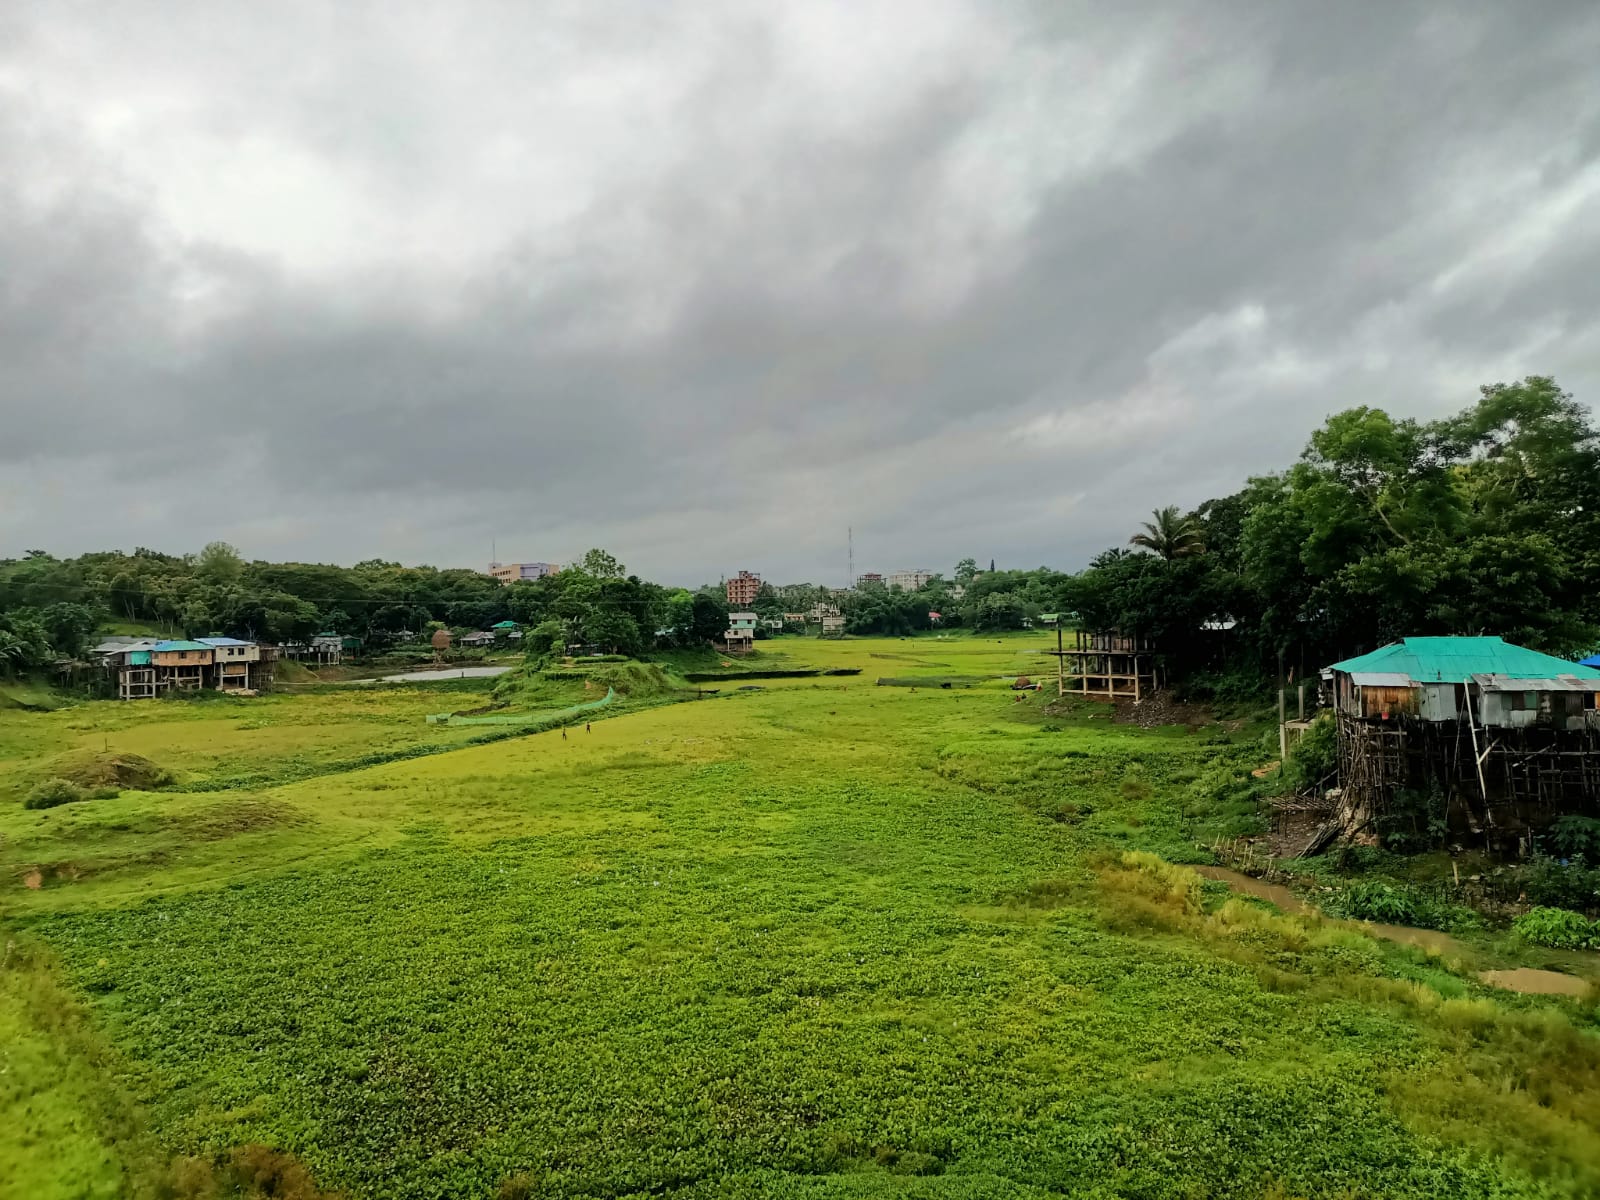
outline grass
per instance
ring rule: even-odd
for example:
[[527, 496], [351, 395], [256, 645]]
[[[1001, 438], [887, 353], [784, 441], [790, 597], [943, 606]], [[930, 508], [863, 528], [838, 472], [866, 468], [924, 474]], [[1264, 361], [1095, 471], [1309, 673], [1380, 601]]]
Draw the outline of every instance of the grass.
[[[1227, 895], [1171, 862], [1255, 819], [1240, 791], [1254, 736], [1110, 726], [1099, 711], [1013, 696], [1000, 676], [1040, 673], [1038, 637], [774, 642], [790, 666], [864, 667], [860, 677], [778, 679], [695, 703], [626, 709], [584, 730], [555, 731], [226, 792], [131, 792], [35, 814], [0, 801], [0, 901], [13, 954], [0, 974], [1, 1079], [0, 1195], [156, 1195], [199, 1170], [189, 1194], [270, 1194], [242, 1165], [264, 1160], [355, 1196], [990, 1197], [1587, 1196], [1600, 1188], [1594, 1005], [1488, 992], [1459, 965]], [[345, 690], [261, 701], [252, 730], [215, 730], [260, 775], [286, 754], [346, 761], [352, 726], [400, 746], [428, 736], [401, 715], [439, 710], [437, 693]], [[194, 778], [237, 777], [194, 734], [207, 706], [83, 706], [61, 712], [0, 714], [0, 743], [33, 765], [100, 737]], [[877, 675], [987, 679], [968, 689], [875, 687]]]

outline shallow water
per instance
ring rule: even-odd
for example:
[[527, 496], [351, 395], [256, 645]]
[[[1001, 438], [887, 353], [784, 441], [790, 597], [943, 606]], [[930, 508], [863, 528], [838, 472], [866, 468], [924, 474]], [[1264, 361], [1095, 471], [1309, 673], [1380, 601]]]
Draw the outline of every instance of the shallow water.
[[461, 678], [484, 678], [498, 676], [513, 669], [509, 666], [485, 666], [481, 667], [434, 669], [427, 669], [379, 677], [375, 682], [399, 682], [428, 681]]
[[1586, 994], [1590, 986], [1586, 980], [1559, 972], [1532, 968], [1515, 968], [1480, 972], [1478, 978], [1491, 986], [1515, 991], [1526, 994], [1580, 996]]
[[1286, 887], [1270, 883], [1224, 867], [1208, 866], [1198, 866], [1193, 869], [1204, 877], [1227, 884], [1231, 889], [1275, 903], [1286, 912], [1303, 913], [1314, 911], [1312, 907]]
[[[1533, 968], [1480, 971], [1476, 976], [1488, 985], [1525, 994], [1582, 996], [1590, 986], [1587, 980], [1559, 972]], [[1194, 868], [1201, 876], [1225, 883], [1233, 890], [1270, 901], [1289, 913], [1308, 913], [1318, 911], [1284, 886], [1269, 883], [1224, 867], [1200, 866]], [[1372, 935], [1442, 954], [1466, 954], [1468, 949], [1451, 935], [1438, 931], [1377, 922], [1350, 922]]]

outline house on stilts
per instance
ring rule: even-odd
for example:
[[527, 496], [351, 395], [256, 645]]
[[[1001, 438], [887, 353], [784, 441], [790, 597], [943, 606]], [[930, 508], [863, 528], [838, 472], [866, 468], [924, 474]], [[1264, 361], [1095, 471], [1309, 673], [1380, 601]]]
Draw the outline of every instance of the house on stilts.
[[1423, 802], [1455, 837], [1471, 837], [1509, 850], [1563, 813], [1600, 813], [1600, 670], [1510, 644], [1497, 637], [1416, 637], [1324, 668], [1336, 725], [1338, 774], [1337, 806], [1323, 832], [1355, 839], [1372, 835], [1399, 812]]

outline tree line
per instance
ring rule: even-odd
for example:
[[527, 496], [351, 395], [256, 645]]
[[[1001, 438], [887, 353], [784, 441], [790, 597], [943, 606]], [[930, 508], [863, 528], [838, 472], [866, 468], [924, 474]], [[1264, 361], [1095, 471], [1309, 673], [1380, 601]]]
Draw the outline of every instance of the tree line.
[[[1081, 626], [1139, 633], [1153, 640], [1176, 669], [1272, 670], [1286, 661], [1307, 668], [1408, 635], [1487, 633], [1568, 657], [1591, 650], [1600, 636], [1600, 437], [1589, 411], [1547, 377], [1484, 387], [1476, 403], [1453, 416], [1422, 423], [1364, 405], [1338, 413], [1313, 433], [1299, 461], [1188, 511], [1164, 506], [1123, 545], [1107, 548], [1084, 569], [981, 570], [971, 557], [911, 593], [870, 581], [852, 589], [763, 584], [752, 607], [767, 623], [837, 604], [851, 634], [908, 635], [938, 627], [989, 632], [1023, 628], [1045, 613], [1064, 613]], [[192, 556], [142, 549], [59, 559], [39, 550], [0, 564], [0, 669], [25, 670], [79, 654], [108, 622], [137, 622], [187, 636], [220, 633], [269, 641], [298, 641], [328, 629], [382, 646], [433, 628], [481, 629], [507, 619], [525, 626], [535, 654], [575, 642], [626, 655], [715, 641], [728, 625], [722, 588], [675, 589], [642, 580], [601, 549], [550, 578], [502, 585], [481, 572], [368, 560], [349, 566], [248, 561], [219, 541]]]

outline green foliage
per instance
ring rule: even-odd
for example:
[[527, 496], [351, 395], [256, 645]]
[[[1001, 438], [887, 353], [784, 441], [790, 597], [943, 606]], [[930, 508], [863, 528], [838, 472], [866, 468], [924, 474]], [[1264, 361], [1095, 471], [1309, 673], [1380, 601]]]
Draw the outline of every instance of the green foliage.
[[1564, 909], [1548, 907], [1536, 907], [1514, 919], [1512, 925], [1515, 934], [1525, 940], [1537, 945], [1560, 949], [1587, 949], [1600, 948], [1600, 924], [1581, 915]]
[[25, 797], [23, 804], [24, 808], [32, 810], [53, 808], [61, 805], [81, 802], [90, 798], [88, 793], [82, 788], [69, 780], [58, 778], [53, 778], [42, 781], [34, 786]]
[[1448, 831], [1448, 800], [1436, 781], [1425, 788], [1400, 790], [1395, 794], [1389, 807], [1375, 819], [1374, 825], [1385, 848], [1400, 853], [1415, 853], [1441, 845]]
[[1533, 904], [1582, 911], [1600, 910], [1600, 868], [1587, 866], [1582, 855], [1564, 862], [1548, 855], [1536, 855], [1520, 873], [1521, 890]]
[[1418, 905], [1408, 889], [1376, 880], [1356, 882], [1345, 889], [1337, 906], [1344, 914], [1355, 919], [1400, 924], [1417, 924]]
[[[458, 731], [422, 724], [439, 692], [365, 687], [195, 706], [87, 704], [59, 713], [4, 713], [0, 737], [8, 770], [134, 744], [199, 784], [235, 783], [232, 796], [135, 792], [46, 816], [0, 804], [5, 944], [37, 938], [61, 956], [0, 969], [0, 1192], [110, 1195], [447, 1196], [899, 1197], [1260, 1195], [1573, 1198], [1594, 1194], [1600, 1166], [1594, 1038], [1571, 1001], [1463, 999], [1478, 984], [1342, 926], [1219, 897], [1171, 859], [1259, 818], [1249, 773], [1255, 753], [1220, 731], [1142, 730], [1001, 689], [875, 688], [871, 676], [794, 680], [684, 705], [626, 704], [595, 728], [467, 744]], [[1035, 666], [1046, 637], [784, 643], [794, 666], [831, 669], [891, 660], [898, 675], [995, 677]], [[545, 697], [581, 695], [612, 662], [581, 672], [515, 672]], [[117, 1126], [99, 1108], [113, 1098], [135, 1118]], [[35, 980], [43, 1003], [9, 1006]]]
[[1317, 716], [1290, 752], [1283, 771], [1283, 783], [1288, 790], [1296, 792], [1317, 786], [1334, 773], [1337, 766], [1337, 740], [1335, 723], [1330, 713], [1322, 713]]
[[1143, 530], [1129, 538], [1129, 544], [1149, 550], [1158, 557], [1167, 561], [1194, 556], [1205, 552], [1203, 527], [1196, 515], [1183, 515], [1176, 506], [1168, 506], [1154, 511], [1154, 521], [1143, 523]]
[[1569, 813], [1557, 818], [1546, 836], [1546, 840], [1557, 855], [1569, 858], [1582, 858], [1592, 862], [1600, 862], [1600, 819], [1582, 815]]

